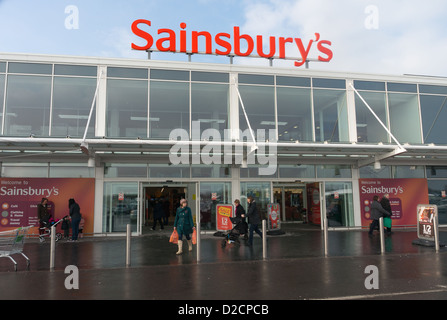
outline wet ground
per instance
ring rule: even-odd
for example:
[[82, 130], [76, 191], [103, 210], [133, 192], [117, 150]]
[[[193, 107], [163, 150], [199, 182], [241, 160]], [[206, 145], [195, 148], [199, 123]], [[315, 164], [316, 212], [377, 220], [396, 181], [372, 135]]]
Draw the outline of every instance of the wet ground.
[[[267, 247], [267, 258], [263, 260], [262, 241], [256, 234], [253, 247], [246, 246], [243, 240], [240, 246], [231, 245], [221, 248], [222, 238], [207, 234], [201, 236], [200, 261], [197, 261], [196, 246], [192, 252], [186, 251], [186, 243], [183, 255], [176, 255], [177, 246], [169, 243], [170, 229], [151, 231], [140, 237], [133, 237], [131, 243], [131, 267], [126, 267], [126, 237], [85, 238], [73, 244], [62, 240], [56, 244], [55, 271], [49, 271], [50, 242], [41, 243], [36, 239], [28, 239], [23, 252], [32, 260], [28, 271], [24, 259], [19, 255], [14, 256], [19, 265], [16, 273], [9, 258], [0, 259], [0, 284], [5, 290], [0, 290], [0, 299], [26, 300], [31, 299], [68, 299], [107, 300], [111, 299], [202, 300], [260, 300], [359, 299], [447, 299], [447, 249], [443, 246], [437, 254], [435, 248], [413, 245], [412, 241], [417, 238], [416, 230], [395, 230], [391, 236], [385, 238], [385, 253], [381, 255], [379, 234], [370, 238], [367, 232], [361, 230], [329, 231], [328, 256], [324, 255], [323, 233], [314, 226], [283, 224], [284, 235], [268, 236]], [[79, 271], [79, 289], [67, 289], [66, 282], [73, 274], [63, 272], [68, 265], [75, 265]], [[440, 242], [447, 242], [447, 232], [440, 230]], [[369, 271], [368, 266], [373, 266], [373, 272]]]

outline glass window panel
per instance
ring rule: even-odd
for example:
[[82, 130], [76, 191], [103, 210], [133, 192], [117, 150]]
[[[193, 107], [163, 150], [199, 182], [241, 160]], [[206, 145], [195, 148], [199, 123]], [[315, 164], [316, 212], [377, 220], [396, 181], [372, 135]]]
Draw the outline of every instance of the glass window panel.
[[282, 178], [287, 178], [291, 179], [295, 178], [298, 180], [301, 178], [315, 178], [315, 166], [313, 165], [303, 165], [299, 164], [297, 165], [279, 165], [279, 177]]
[[354, 80], [354, 87], [358, 90], [368, 90], [381, 91], [385, 91], [385, 83], [383, 82], [368, 81]]
[[289, 88], [277, 87], [277, 96], [278, 140], [281, 141], [313, 141], [312, 115], [311, 98], [311, 89]]
[[51, 85], [51, 77], [12, 75], [8, 75], [6, 108], [5, 131], [5, 135], [28, 136], [32, 134], [38, 136], [49, 136], [49, 124]]
[[420, 93], [439, 94], [443, 94], [447, 95], [447, 86], [443, 86], [425, 85], [419, 85], [419, 91]]
[[413, 94], [404, 94], [390, 93], [388, 95], [389, 103], [390, 125], [390, 130], [398, 141], [402, 144], [405, 143], [413, 143], [420, 144], [422, 141], [420, 126], [419, 108], [417, 95]]
[[71, 163], [50, 163], [50, 172], [49, 176], [52, 178], [58, 178], [62, 177], [73, 178], [94, 178], [94, 168], [89, 168], [85, 162], [85, 164], [75, 163], [69, 164]]
[[2, 163], [1, 170], [1, 177], [13, 177], [42, 178], [40, 177], [47, 178], [48, 176], [48, 163]]
[[[274, 108], [275, 101], [274, 87], [266, 87], [241, 85], [239, 88], [242, 99], [251, 127], [254, 132], [255, 137], [257, 141], [264, 140], [262, 141], [268, 140], [272, 141], [276, 139], [276, 137], [269, 134], [269, 129], [276, 130]], [[240, 118], [239, 123], [242, 133], [246, 130], [246, 136], [249, 142], [253, 139], [248, 131], [248, 124], [241, 106], [240, 108], [239, 115]], [[258, 132], [261, 136], [257, 136]]]
[[422, 119], [423, 133], [424, 143], [447, 144], [447, 137], [445, 129], [445, 126], [447, 122], [447, 96], [424, 95], [420, 95], [421, 113]]
[[330, 90], [314, 90], [314, 105], [315, 133], [316, 141], [340, 142], [349, 141], [348, 126], [348, 121], [346, 99], [346, 91]]
[[391, 178], [391, 167], [382, 165], [380, 169], [375, 169], [372, 165], [370, 166], [365, 166], [360, 168], [359, 170], [360, 174], [360, 178]]
[[393, 174], [393, 178], [425, 178], [425, 167], [423, 166], [394, 166]]
[[214, 82], [223, 82], [228, 83], [229, 81], [229, 74], [227, 73], [207, 72], [203, 72], [193, 71], [191, 73], [191, 80], [193, 81]]
[[168, 139], [172, 130], [177, 129], [184, 129], [189, 134], [190, 115], [189, 110], [189, 83], [177, 82], [169, 82], [151, 81], [150, 88], [150, 137], [156, 139]]
[[230, 178], [231, 176], [231, 171], [230, 167], [225, 166], [221, 165], [193, 165], [191, 168], [192, 173], [192, 177], [197, 178]]
[[343, 79], [331, 79], [317, 78], [313, 78], [312, 80], [313, 82], [313, 87], [324, 88], [346, 89], [346, 81]]
[[276, 83], [279, 87], [280, 85], [285, 86], [291, 86], [306, 87], [310, 87], [311, 83], [310, 78], [298, 77], [278, 76], [276, 78]]
[[317, 172], [317, 177], [320, 178], [351, 178], [352, 174], [351, 170], [351, 166], [347, 165], [318, 165], [316, 166]]
[[[78, 78], [54, 77], [53, 104], [52, 136], [61, 136], [82, 137], [84, 133], [90, 111], [96, 88], [96, 78]], [[94, 137], [94, 134], [96, 113], [93, 111], [87, 134], [90, 137]]]
[[8, 72], [11, 73], [35, 74], [46, 74], [51, 75], [52, 73], [52, 66], [51, 64], [29, 63], [22, 63], [10, 62], [8, 65]]
[[428, 187], [429, 203], [437, 205], [438, 211], [438, 220], [439, 224], [443, 225], [447, 224], [447, 198], [445, 195], [447, 192], [447, 180], [428, 180]]
[[[272, 171], [276, 168], [275, 167], [271, 168], [266, 166], [254, 165], [250, 165], [246, 168], [240, 168], [240, 177], [243, 178], [277, 178], [278, 174], [278, 170]], [[265, 174], [266, 172], [272, 174]], [[260, 169], [264, 168], [264, 171]]]
[[242, 182], [240, 187], [241, 193], [240, 199], [241, 205], [245, 208], [246, 212], [248, 208], [247, 201], [247, 197], [250, 196], [254, 197], [257, 207], [259, 213], [267, 218], [267, 208], [268, 204], [273, 202], [273, 197], [271, 193], [271, 182]]
[[426, 168], [426, 172], [427, 178], [447, 178], [447, 167], [443, 166], [427, 166]]
[[151, 79], [170, 80], [189, 81], [189, 71], [172, 70], [156, 69], [151, 69], [150, 71], [150, 75]]
[[72, 65], [60, 65], [56, 64], [55, 66], [54, 73], [56, 75], [60, 75], [81, 76], [97, 77], [97, 67], [95, 66]]
[[6, 71], [6, 62], [0, 62], [0, 73], [5, 73]]
[[5, 76], [6, 75], [1, 74], [0, 75], [0, 134], [2, 131], [3, 117], [4, 95]]
[[[369, 142], [374, 143], [381, 142], [385, 143], [389, 141], [388, 134], [379, 122], [370, 111], [361, 99], [357, 95], [355, 96], [357, 135], [357, 142]], [[387, 125], [386, 98], [385, 93], [377, 92], [369, 92], [361, 91], [360, 94], [384, 124]]]
[[[226, 139], [224, 130], [229, 128], [229, 100], [228, 102], [229, 89], [229, 85], [216, 84], [192, 83], [191, 98], [191, 105], [193, 126], [197, 126], [197, 121], [200, 121], [200, 128], [193, 128], [193, 132], [200, 132], [200, 136], [191, 138], [201, 140], [203, 131], [209, 129], [214, 129], [218, 131], [220, 135], [220, 140]], [[194, 129], [198, 130], [200, 131], [194, 131]]]
[[139, 137], [143, 138], [147, 138], [147, 119], [148, 97], [148, 81], [129, 80], [107, 79], [107, 137], [131, 137], [135, 138]]
[[253, 84], [270, 85], [274, 85], [274, 76], [264, 75], [244, 74], [239, 74], [238, 77], [238, 83]]
[[147, 164], [135, 164], [115, 163], [113, 164], [106, 164], [104, 170], [104, 177], [107, 178], [133, 177], [140, 177], [147, 178]]
[[125, 232], [127, 228], [127, 224], [130, 224], [133, 232], [137, 231], [138, 199], [138, 183], [132, 182], [105, 182], [104, 185], [103, 210], [103, 232]]
[[326, 214], [328, 218], [328, 227], [334, 227], [343, 226], [345, 227], [354, 226], [354, 216], [352, 186], [352, 182], [325, 182], [325, 192]]
[[208, 230], [216, 230], [216, 210], [218, 204], [232, 204], [233, 202], [231, 198], [231, 183], [227, 182], [200, 182], [200, 199], [201, 229]]
[[176, 165], [171, 166], [164, 164], [149, 164], [149, 177], [152, 178], [189, 178], [190, 176], [190, 169], [189, 165]]
[[148, 71], [147, 69], [137, 68], [128, 68], [112, 67], [108, 67], [107, 70], [107, 77], [124, 78], [149, 79], [148, 78]]
[[417, 86], [416, 84], [398, 83], [391, 83], [389, 81], [387, 85], [388, 91], [403, 92], [417, 93]]

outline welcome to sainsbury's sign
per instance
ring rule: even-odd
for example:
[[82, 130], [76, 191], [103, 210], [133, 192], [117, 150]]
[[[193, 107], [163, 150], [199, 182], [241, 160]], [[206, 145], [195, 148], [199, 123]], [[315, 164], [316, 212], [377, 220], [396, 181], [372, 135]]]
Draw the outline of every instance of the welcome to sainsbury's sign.
[[[331, 48], [331, 41], [327, 40], [322, 40], [319, 33], [315, 33], [315, 39], [310, 39], [306, 44], [301, 38], [285, 37], [280, 37], [277, 39], [273, 36], [269, 36], [269, 53], [264, 52], [264, 36], [258, 35], [254, 38], [247, 34], [241, 34], [239, 27], [235, 26], [232, 34], [221, 32], [213, 36], [208, 31], [192, 31], [188, 32], [186, 23], [182, 22], [178, 31], [166, 28], [162, 28], [157, 30], [158, 37], [155, 41], [156, 50], [163, 52], [198, 53], [199, 39], [205, 40], [205, 52], [199, 52], [205, 54], [226, 56], [231, 55], [244, 57], [248, 56], [252, 56], [255, 50], [260, 57], [267, 58], [273, 58], [276, 54], [278, 59], [287, 59], [286, 54], [286, 47], [296, 46], [300, 55], [294, 65], [298, 67], [304, 64], [313, 48], [318, 51], [318, 60], [324, 62], [328, 62], [332, 59], [333, 55]], [[154, 37], [146, 29], [151, 26], [151, 21], [143, 19], [138, 19], [133, 22], [131, 28], [133, 33], [145, 41], [144, 45], [131, 44], [132, 49], [145, 51], [154, 50]], [[187, 52], [188, 41], [188, 37], [191, 42], [191, 49]], [[179, 47], [177, 47], [177, 37], [179, 37]]]

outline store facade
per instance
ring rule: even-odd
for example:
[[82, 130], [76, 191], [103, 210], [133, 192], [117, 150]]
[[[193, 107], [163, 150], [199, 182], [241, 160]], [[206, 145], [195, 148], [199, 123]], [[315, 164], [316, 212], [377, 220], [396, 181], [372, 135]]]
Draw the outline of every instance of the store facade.
[[[447, 80], [443, 78], [326, 72], [315, 70], [181, 62], [19, 54], [0, 54], [0, 158], [2, 187], [6, 196], [13, 180], [38, 179], [51, 184], [52, 179], [87, 179], [94, 187], [94, 205], [82, 209], [88, 217], [88, 233], [98, 234], [124, 232], [128, 222], [136, 234], [141, 234], [150, 219], [153, 201], [163, 198], [171, 222], [177, 201], [185, 196], [204, 230], [216, 230], [216, 204], [231, 204], [237, 198], [246, 206], [246, 196], [253, 195], [262, 211], [266, 211], [268, 203], [280, 203], [282, 221], [307, 222], [318, 225], [324, 215], [328, 217], [330, 227], [356, 228], [368, 225], [367, 198], [391, 192], [396, 201], [395, 225], [410, 226], [416, 224], [416, 213], [405, 199], [438, 204], [440, 224], [447, 224], [447, 138], [444, 125], [447, 120]], [[84, 198], [83, 188], [75, 188], [56, 196]], [[4, 210], [3, 227], [8, 227], [11, 215]], [[67, 210], [56, 207], [55, 216], [64, 216]], [[27, 201], [38, 201], [41, 195], [34, 194]]]

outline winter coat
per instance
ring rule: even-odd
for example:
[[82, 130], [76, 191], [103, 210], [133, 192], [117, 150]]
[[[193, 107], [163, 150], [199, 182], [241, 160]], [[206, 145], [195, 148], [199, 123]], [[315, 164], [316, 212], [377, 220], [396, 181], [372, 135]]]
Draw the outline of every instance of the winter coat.
[[387, 211], [387, 212], [392, 213], [391, 207], [389, 199], [388, 199], [385, 197], [383, 197], [380, 201], [381, 206]]
[[164, 215], [163, 203], [157, 202], [154, 207], [153, 212], [154, 219], [158, 219], [163, 217]]
[[75, 202], [74, 202], [70, 205], [69, 210], [69, 214], [72, 220], [80, 220], [81, 218], [80, 208], [78, 204]]
[[183, 207], [178, 207], [176, 212], [175, 223], [174, 221], [174, 226], [178, 231], [179, 233], [186, 234], [190, 235], [193, 231], [194, 224], [193, 221], [191, 210], [189, 207], [181, 208]]
[[261, 220], [256, 204], [257, 203], [253, 200], [249, 205], [247, 210], [248, 222], [250, 224], [256, 225], [260, 223], [261, 221]]
[[390, 216], [390, 213], [384, 209], [378, 201], [373, 201], [371, 205], [371, 218], [374, 220], [379, 220], [380, 217], [385, 217]]
[[37, 208], [38, 210], [38, 218], [40, 222], [48, 222], [50, 217], [50, 215], [46, 206], [41, 205], [43, 204], [38, 204]]
[[245, 210], [242, 205], [239, 204], [236, 208], [235, 217], [232, 221], [235, 225], [236, 229], [238, 230], [240, 234], [244, 234], [247, 233], [248, 229], [248, 226], [245, 220], [246, 219], [241, 216], [246, 214]]

